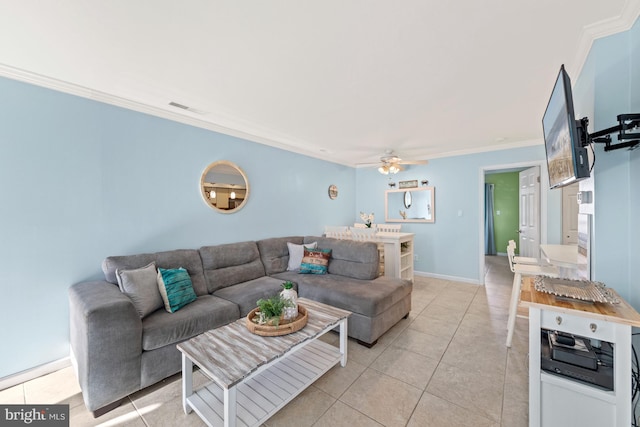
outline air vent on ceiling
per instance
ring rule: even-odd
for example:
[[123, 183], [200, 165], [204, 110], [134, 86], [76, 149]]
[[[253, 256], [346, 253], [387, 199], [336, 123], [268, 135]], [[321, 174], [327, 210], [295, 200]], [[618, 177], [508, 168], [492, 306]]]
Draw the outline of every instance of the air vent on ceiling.
[[204, 115], [207, 112], [193, 108], [179, 103], [171, 101], [169, 104], [170, 106], [182, 109], [188, 111], [198, 114]]
[[189, 110], [189, 107], [172, 101], [172, 102], [169, 103], [169, 105], [186, 110]]

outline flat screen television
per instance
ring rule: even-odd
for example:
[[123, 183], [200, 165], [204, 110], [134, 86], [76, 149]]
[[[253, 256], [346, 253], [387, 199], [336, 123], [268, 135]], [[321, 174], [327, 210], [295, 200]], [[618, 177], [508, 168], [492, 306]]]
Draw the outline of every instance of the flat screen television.
[[583, 145], [586, 129], [582, 129], [580, 122], [576, 122], [573, 103], [571, 84], [569, 77], [562, 65], [542, 120], [543, 127], [550, 188], [559, 188], [589, 177], [590, 175], [587, 149]]

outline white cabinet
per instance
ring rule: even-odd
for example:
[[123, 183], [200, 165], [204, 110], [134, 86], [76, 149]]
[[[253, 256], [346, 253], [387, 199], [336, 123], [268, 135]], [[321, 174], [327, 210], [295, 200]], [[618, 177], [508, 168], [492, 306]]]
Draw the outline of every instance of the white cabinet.
[[[546, 427], [578, 425], [582, 427], [597, 426], [630, 426], [632, 421], [631, 344], [631, 326], [640, 326], [640, 315], [627, 303], [622, 298], [620, 304], [589, 304], [564, 300], [557, 302], [554, 296], [537, 292], [529, 279], [524, 280], [521, 304], [529, 308], [529, 427]], [[612, 343], [614, 350], [614, 390], [610, 391], [594, 387], [586, 383], [576, 381], [568, 377], [551, 374], [541, 370], [541, 329], [553, 330], [570, 333], [574, 335]]]

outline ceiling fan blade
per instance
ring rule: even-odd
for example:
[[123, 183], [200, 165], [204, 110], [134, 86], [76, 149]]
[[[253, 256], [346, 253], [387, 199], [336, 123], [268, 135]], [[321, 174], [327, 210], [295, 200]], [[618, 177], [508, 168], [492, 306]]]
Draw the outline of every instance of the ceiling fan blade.
[[398, 164], [411, 165], [421, 165], [428, 164], [428, 160], [423, 160], [407, 161], [403, 160], [399, 162], [398, 163]]

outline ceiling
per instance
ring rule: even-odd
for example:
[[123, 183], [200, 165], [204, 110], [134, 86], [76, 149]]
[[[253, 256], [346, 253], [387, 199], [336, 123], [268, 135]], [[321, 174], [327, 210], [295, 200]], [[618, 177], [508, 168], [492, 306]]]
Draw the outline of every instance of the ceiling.
[[554, 0], [520, 1], [498, 0], [445, 2], [433, 0], [380, 1], [366, 0], [281, 1], [59, 0], [55, 2], [0, 0], [0, 75], [14, 78], [173, 119], [330, 161], [350, 165], [375, 161], [389, 148], [406, 160], [415, 160], [542, 143], [541, 119], [560, 65], [564, 63], [575, 82], [593, 39], [628, 29], [639, 15], [640, 0]]

